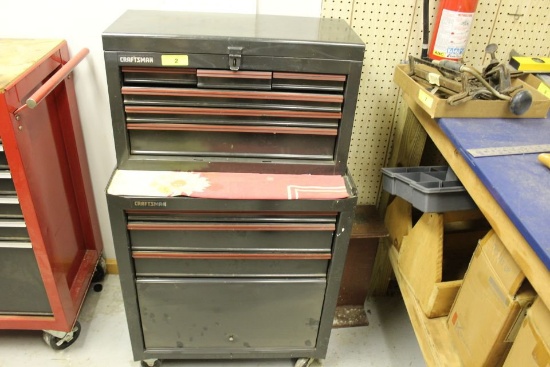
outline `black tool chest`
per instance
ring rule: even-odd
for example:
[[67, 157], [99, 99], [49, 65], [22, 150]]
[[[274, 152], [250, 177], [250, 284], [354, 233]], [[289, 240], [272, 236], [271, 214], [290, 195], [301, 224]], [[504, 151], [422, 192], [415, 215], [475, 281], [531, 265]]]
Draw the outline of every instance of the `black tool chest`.
[[248, 172], [340, 174], [345, 173], [363, 57], [364, 44], [343, 20], [250, 15], [190, 14], [173, 12], [129, 11], [105, 31], [103, 39], [117, 160], [121, 169], [178, 170]]
[[[329, 200], [221, 200], [186, 198], [139, 198], [108, 194], [108, 202], [133, 350], [135, 359], [196, 358], [263, 358], [306, 357], [323, 358], [326, 352], [353, 215], [356, 197], [336, 201]], [[156, 210], [136, 209], [136, 204], [144, 201], [167, 204]]]
[[274, 174], [338, 175], [344, 178], [348, 198], [339, 199], [265, 199], [243, 200], [178, 197], [164, 197], [106, 192], [133, 352], [136, 360], [215, 358], [325, 358], [357, 197], [355, 186], [345, 171], [364, 50], [359, 38], [342, 20], [253, 15], [204, 14], [146, 11], [128, 11], [104, 32], [103, 39], [118, 169], [148, 171], [151, 176], [169, 171], [215, 172], [244, 172]]

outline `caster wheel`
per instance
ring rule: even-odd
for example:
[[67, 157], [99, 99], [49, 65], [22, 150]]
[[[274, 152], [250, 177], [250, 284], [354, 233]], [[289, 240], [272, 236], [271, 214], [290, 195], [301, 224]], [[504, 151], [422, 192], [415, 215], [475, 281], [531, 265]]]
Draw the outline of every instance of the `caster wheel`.
[[294, 366], [295, 367], [308, 367], [316, 360], [313, 358], [299, 358], [296, 362]]
[[77, 339], [80, 334], [81, 330], [81, 324], [77, 321], [71, 331], [67, 333], [52, 331], [43, 331], [43, 337], [44, 341], [54, 350], [61, 350], [65, 349], [74, 343]]
[[91, 281], [93, 283], [97, 283], [103, 281], [104, 278], [106, 274], [106, 260], [102, 257], [100, 257], [93, 275]]
[[160, 367], [162, 363], [161, 360], [157, 359], [155, 360], [142, 360], [140, 364], [141, 367]]

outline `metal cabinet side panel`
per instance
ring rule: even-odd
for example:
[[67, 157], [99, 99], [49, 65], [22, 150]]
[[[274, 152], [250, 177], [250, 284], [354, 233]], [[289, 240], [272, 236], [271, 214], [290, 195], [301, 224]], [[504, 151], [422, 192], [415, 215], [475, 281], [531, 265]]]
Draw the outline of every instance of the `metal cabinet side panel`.
[[127, 160], [129, 155], [130, 148], [128, 135], [126, 130], [125, 115], [123, 108], [121, 89], [122, 84], [120, 72], [118, 65], [118, 53], [106, 51], [104, 54], [108, 89], [110, 107], [113, 130], [115, 147], [118, 164]]
[[119, 270], [119, 277], [129, 333], [134, 360], [147, 359], [144, 355], [145, 347], [143, 340], [143, 335], [139, 310], [135, 280], [135, 271], [131, 254], [129, 237], [126, 229], [127, 222], [123, 207], [126, 201], [119, 197], [107, 195], [107, 202], [116, 258]]
[[320, 324], [317, 345], [319, 358], [323, 358], [326, 354], [327, 350], [339, 293], [341, 280], [343, 275], [346, 257], [354, 216], [354, 208], [356, 204], [357, 197], [348, 199], [348, 203], [352, 206], [342, 211], [339, 216], [333, 244], [332, 257], [327, 274], [327, 287], [323, 307], [323, 313]]

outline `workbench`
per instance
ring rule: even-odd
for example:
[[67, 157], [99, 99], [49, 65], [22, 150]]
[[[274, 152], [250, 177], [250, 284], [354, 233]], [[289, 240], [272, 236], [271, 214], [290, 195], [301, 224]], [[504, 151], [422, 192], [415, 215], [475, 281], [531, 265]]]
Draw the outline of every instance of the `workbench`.
[[[468, 153], [468, 149], [548, 144], [550, 140], [550, 118], [542, 119], [459, 119], [451, 118], [433, 119], [407, 95], [403, 94], [404, 100], [455, 173], [538, 294], [546, 306], [550, 308], [550, 221], [550, 171], [537, 160], [537, 154], [512, 155], [474, 158]], [[445, 317], [430, 319], [426, 318], [414, 296], [403, 281], [397, 263], [397, 251], [392, 247], [388, 253], [424, 357], [429, 366], [436, 365], [461, 365], [447, 334]]]

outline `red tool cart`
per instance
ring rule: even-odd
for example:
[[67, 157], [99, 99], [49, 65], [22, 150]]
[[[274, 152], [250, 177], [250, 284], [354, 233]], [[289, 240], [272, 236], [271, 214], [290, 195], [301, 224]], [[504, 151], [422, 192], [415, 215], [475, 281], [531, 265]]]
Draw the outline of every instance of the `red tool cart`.
[[86, 48], [70, 59], [67, 44], [64, 40], [38, 40], [0, 39], [0, 308], [0, 329], [21, 329], [44, 330], [44, 339], [53, 349], [63, 349], [72, 344], [81, 332], [77, 318], [91, 280], [100, 280], [106, 272], [102, 254], [103, 245], [101, 239], [72, 77], [72, 70], [89, 53]]

